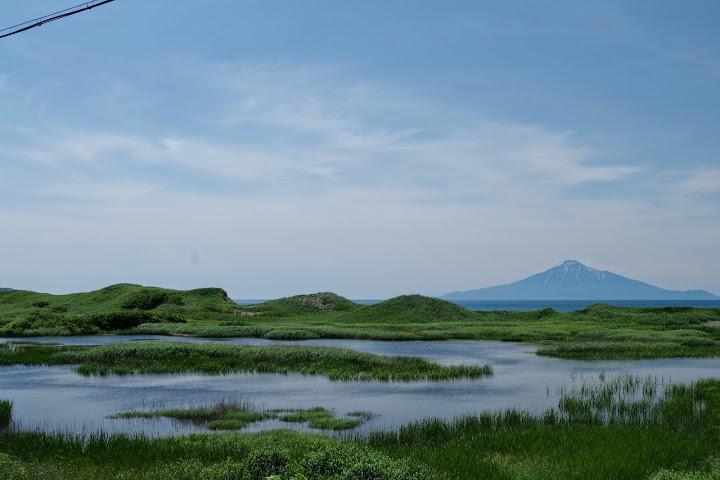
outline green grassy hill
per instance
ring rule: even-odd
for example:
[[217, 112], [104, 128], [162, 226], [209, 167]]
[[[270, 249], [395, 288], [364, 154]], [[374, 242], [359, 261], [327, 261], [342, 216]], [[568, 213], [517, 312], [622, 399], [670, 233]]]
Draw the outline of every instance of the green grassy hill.
[[477, 318], [473, 313], [453, 303], [435, 298], [416, 295], [406, 295], [397, 297], [372, 305], [360, 305], [336, 294], [327, 292], [283, 298], [241, 308], [242, 316], [261, 317], [257, 319], [272, 317], [293, 317], [294, 320], [312, 322], [313, 314], [324, 313], [323, 318], [344, 323], [375, 324], [380, 323], [399, 324], [464, 321]]
[[118, 330], [131, 328], [143, 323], [162, 323], [169, 322], [180, 323], [192, 320], [226, 317], [236, 312], [238, 307], [221, 288], [210, 288], [182, 291], [128, 284], [117, 284], [96, 291], [63, 295], [55, 295], [26, 291], [0, 292], [0, 334], [11, 335], [51, 335], [97, 333], [107, 330]]
[[418, 295], [403, 295], [372, 305], [365, 306], [347, 316], [356, 323], [388, 323], [395, 324], [418, 323], [449, 322], [469, 320], [477, 317], [471, 312], [453, 303], [435, 298]]
[[313, 294], [299, 295], [277, 299], [250, 306], [242, 307], [242, 312], [249, 314], [265, 314], [275, 316], [282, 316], [301, 315], [322, 312], [347, 312], [357, 310], [361, 306], [347, 299], [332, 292], [321, 292]]

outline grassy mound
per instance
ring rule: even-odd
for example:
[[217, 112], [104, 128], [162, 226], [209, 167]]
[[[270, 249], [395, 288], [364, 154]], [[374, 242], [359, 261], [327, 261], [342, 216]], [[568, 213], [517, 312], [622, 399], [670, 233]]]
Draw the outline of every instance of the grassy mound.
[[321, 292], [312, 294], [300, 295], [278, 299], [251, 306], [243, 307], [242, 311], [246, 313], [259, 313], [277, 316], [299, 315], [313, 313], [335, 311], [352, 311], [360, 307], [359, 305], [343, 297], [331, 292]]
[[55, 295], [26, 291], [0, 292], [0, 335], [51, 335], [90, 334], [111, 330], [124, 330], [147, 322], [184, 322], [188, 320], [211, 318], [215, 316], [233, 314], [238, 309], [223, 289], [210, 288], [182, 291], [128, 284], [117, 284], [96, 291], [63, 295]]
[[468, 320], [474, 318], [473, 313], [453, 303], [440, 299], [418, 295], [404, 295], [387, 300], [378, 304], [365, 306], [350, 315], [355, 322], [370, 323], [390, 323], [394, 324], [407, 323], [447, 322]]

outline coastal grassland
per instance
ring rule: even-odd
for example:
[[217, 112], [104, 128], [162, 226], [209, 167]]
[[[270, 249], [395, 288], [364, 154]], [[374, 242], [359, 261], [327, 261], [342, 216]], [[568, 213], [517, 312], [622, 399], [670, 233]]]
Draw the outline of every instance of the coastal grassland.
[[[212, 480], [263, 479], [275, 473], [282, 480], [350, 480], [365, 479], [386, 480], [530, 480], [710, 480], [718, 477], [717, 451], [720, 446], [720, 380], [706, 380], [690, 385], [665, 385], [656, 379], [621, 376], [601, 379], [564, 392], [557, 407], [540, 414], [517, 411], [490, 412], [449, 421], [428, 420], [404, 426], [398, 430], [373, 433], [370, 437], [343, 441], [310, 434], [281, 430], [258, 434], [226, 433], [151, 440], [143, 437], [109, 436], [80, 437], [72, 435], [12, 432], [0, 434], [0, 478], [25, 479], [148, 479], [179, 480], [201, 478]], [[7, 476], [10, 469], [26, 476]]]
[[322, 338], [362, 339], [403, 341], [414, 340], [491, 340], [525, 342], [540, 345], [538, 353], [555, 357], [581, 359], [630, 359], [672, 357], [703, 357], [720, 355], [720, 328], [711, 324], [720, 320], [720, 308], [670, 307], [651, 308], [629, 307], [615, 307], [599, 304], [574, 312], [561, 313], [550, 309], [526, 312], [520, 311], [473, 312], [440, 300], [414, 296], [405, 296], [375, 305], [361, 306], [350, 311], [327, 311], [278, 316], [255, 308], [252, 315], [240, 315], [220, 324], [205, 323], [165, 324], [150, 323], [136, 327], [132, 332], [140, 334], [185, 335], [209, 337], [256, 337], [280, 340], [298, 340]]
[[492, 374], [490, 366], [444, 366], [414, 357], [391, 357], [337, 348], [294, 346], [281, 345], [257, 346], [160, 342], [130, 342], [90, 347], [41, 345], [33, 344], [12, 344], [0, 345], [0, 365], [14, 365], [19, 364], [76, 365], [77, 372], [87, 375], [202, 372], [210, 374], [249, 373], [294, 373], [310, 375], [322, 375], [334, 381], [364, 380], [389, 381], [445, 380], [457, 378], [475, 378]]
[[10, 423], [12, 418], [13, 402], [6, 400], [0, 400], [0, 428], [7, 427]]
[[282, 298], [256, 305], [240, 307], [229, 300], [223, 290], [203, 289], [183, 292], [132, 285], [117, 285], [95, 292], [62, 296], [52, 296], [27, 292], [0, 292], [0, 336], [64, 335], [112, 332], [210, 337], [253, 337], [277, 340], [332, 339], [413, 340], [492, 340], [526, 342], [540, 345], [539, 354], [573, 359], [629, 359], [671, 357], [720, 356], [720, 309], [684, 307], [615, 307], [597, 304], [575, 312], [560, 313], [554, 310], [474, 312], [439, 299], [414, 295], [401, 296], [373, 305], [360, 305], [330, 292]]
[[258, 411], [245, 404], [221, 403], [214, 405], [181, 409], [169, 409], [153, 411], [136, 411], [122, 412], [110, 417], [115, 419], [150, 418], [164, 417], [171, 418], [181, 421], [188, 421], [198, 424], [205, 424], [212, 430], [240, 430], [251, 424], [265, 420], [277, 420], [281, 422], [306, 424], [311, 428], [323, 430], [347, 430], [355, 428], [374, 416], [368, 412], [350, 412], [344, 417], [337, 417], [333, 411], [320, 407], [316, 407], [308, 409], [294, 409]]

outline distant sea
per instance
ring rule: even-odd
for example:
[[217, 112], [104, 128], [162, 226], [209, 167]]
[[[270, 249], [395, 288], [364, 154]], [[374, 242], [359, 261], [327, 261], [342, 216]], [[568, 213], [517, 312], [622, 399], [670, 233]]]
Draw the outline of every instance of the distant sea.
[[[681, 306], [703, 307], [720, 308], [720, 299], [718, 300], [553, 300], [549, 301], [531, 300], [508, 300], [500, 301], [460, 300], [451, 302], [470, 310], [483, 311], [503, 310], [508, 311], [525, 311], [552, 308], [558, 311], [571, 311], [580, 310], [592, 304], [603, 303], [623, 307], [658, 307]], [[251, 305], [261, 303], [266, 300], [241, 300], [234, 301], [241, 305]], [[374, 304], [383, 300], [356, 299], [355, 302], [362, 304]]]

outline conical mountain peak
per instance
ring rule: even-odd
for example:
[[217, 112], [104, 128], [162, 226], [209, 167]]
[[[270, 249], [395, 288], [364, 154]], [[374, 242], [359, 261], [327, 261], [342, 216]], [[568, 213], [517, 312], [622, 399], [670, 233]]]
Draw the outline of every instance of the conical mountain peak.
[[712, 299], [717, 297], [708, 292], [701, 290], [678, 291], [665, 289], [607, 271], [598, 270], [583, 264], [577, 260], [566, 260], [562, 264], [513, 283], [468, 291], [454, 292], [443, 296], [442, 298], [452, 300], [626, 300], [672, 300], [695, 299]]

